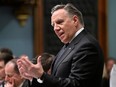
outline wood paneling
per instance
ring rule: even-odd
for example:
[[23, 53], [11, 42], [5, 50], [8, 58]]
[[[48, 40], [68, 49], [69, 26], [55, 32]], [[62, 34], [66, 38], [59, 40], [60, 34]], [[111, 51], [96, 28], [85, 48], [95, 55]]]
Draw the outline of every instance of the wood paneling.
[[38, 55], [42, 53], [43, 53], [43, 6], [42, 2], [43, 4], [42, 0], [37, 0], [37, 3], [35, 8], [34, 9], [34, 15], [33, 13], [34, 17], [34, 56]]
[[107, 55], [107, 1], [105, 0], [98, 0], [98, 31], [99, 41], [102, 48], [104, 52], [105, 59], [106, 61]]

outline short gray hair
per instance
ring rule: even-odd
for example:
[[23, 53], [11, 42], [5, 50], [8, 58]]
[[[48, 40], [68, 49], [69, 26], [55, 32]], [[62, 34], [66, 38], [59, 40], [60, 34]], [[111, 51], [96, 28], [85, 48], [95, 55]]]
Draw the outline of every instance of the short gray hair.
[[65, 5], [63, 4], [57, 5], [52, 8], [51, 13], [52, 14], [56, 11], [60, 9], [62, 9], [66, 10], [69, 14], [69, 15], [73, 15], [71, 16], [76, 15], [79, 17], [79, 20], [82, 25], [84, 25], [83, 17], [81, 12], [73, 5], [70, 3], [69, 3]]

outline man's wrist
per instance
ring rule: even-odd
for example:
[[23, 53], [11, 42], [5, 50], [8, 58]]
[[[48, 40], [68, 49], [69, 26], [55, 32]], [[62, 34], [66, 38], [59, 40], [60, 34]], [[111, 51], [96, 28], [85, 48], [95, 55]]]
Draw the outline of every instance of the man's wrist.
[[47, 73], [43, 72], [42, 76], [38, 78], [37, 77], [37, 81], [40, 83], [43, 83], [45, 74]]
[[42, 75], [40, 78], [42, 80], [43, 80], [46, 73], [44, 71]]

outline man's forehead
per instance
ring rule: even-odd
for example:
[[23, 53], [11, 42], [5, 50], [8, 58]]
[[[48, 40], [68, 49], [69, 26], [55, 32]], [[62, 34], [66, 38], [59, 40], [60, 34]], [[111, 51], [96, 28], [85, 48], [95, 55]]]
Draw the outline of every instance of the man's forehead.
[[15, 74], [14, 70], [10, 69], [12, 70], [6, 70], [5, 68], [5, 74], [10, 76]]
[[14, 65], [11, 63], [7, 63], [5, 66], [5, 72], [14, 73]]

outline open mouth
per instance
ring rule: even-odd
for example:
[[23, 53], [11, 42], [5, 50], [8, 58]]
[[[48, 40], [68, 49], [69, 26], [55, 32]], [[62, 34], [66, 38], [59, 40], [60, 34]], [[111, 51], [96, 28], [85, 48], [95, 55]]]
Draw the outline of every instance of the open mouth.
[[58, 35], [60, 36], [58, 37], [63, 38], [64, 34], [64, 32], [63, 32]]

